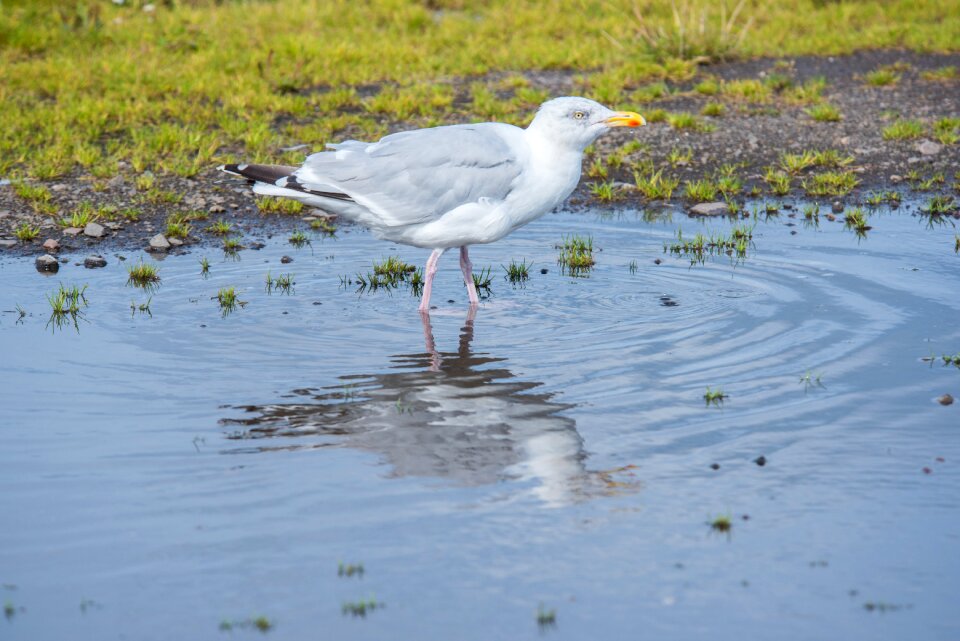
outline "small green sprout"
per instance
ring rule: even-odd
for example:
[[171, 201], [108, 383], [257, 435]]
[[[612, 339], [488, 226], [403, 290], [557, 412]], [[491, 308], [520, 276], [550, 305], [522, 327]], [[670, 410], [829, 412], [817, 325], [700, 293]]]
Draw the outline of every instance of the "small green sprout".
[[24, 222], [15, 229], [14, 236], [19, 240], [23, 242], [29, 242], [34, 240], [39, 236], [41, 231], [38, 226], [32, 226], [25, 222]]
[[540, 603], [537, 610], [536, 619], [538, 627], [542, 630], [554, 627], [556, 626], [556, 613], [555, 609], [546, 609], [543, 603]]
[[729, 396], [723, 392], [722, 388], [713, 389], [708, 386], [703, 396], [706, 405], [708, 406], [712, 405], [717, 406], [721, 406], [723, 403]]
[[530, 268], [532, 267], [532, 263], [527, 263], [524, 258], [520, 263], [513, 260], [506, 266], [501, 266], [506, 273], [505, 278], [512, 283], [520, 283], [526, 281], [530, 276]]
[[346, 564], [340, 561], [338, 568], [338, 576], [349, 578], [355, 575], [359, 578], [363, 577], [365, 571], [363, 563], [355, 564]]

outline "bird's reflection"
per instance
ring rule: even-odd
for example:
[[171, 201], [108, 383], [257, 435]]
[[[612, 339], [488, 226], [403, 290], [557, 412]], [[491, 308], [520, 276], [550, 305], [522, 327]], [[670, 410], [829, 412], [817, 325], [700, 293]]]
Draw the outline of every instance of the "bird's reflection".
[[506, 360], [471, 351], [476, 311], [472, 307], [460, 332], [457, 352], [441, 352], [436, 349], [429, 315], [422, 314], [426, 352], [393, 356], [388, 373], [340, 377], [344, 384], [331, 388], [293, 390], [287, 402], [236, 408], [254, 416], [223, 419], [222, 424], [235, 428], [227, 436], [232, 439], [272, 440], [269, 446], [259, 441], [256, 450], [344, 446], [377, 452], [391, 467], [393, 476], [438, 477], [466, 487], [511, 480], [530, 482], [530, 492], [549, 505], [561, 505], [632, 488], [632, 466], [605, 471], [589, 471], [585, 464], [587, 456], [574, 420], [562, 412], [572, 406], [553, 401], [552, 394], [533, 391], [542, 384], [518, 380], [506, 366]]

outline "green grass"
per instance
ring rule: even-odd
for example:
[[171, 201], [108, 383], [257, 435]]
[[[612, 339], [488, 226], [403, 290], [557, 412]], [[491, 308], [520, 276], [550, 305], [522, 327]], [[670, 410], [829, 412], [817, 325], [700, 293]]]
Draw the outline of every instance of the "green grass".
[[924, 80], [940, 82], [948, 82], [957, 80], [960, 76], [955, 66], [945, 66], [934, 70], [921, 72], [921, 76]]
[[305, 245], [312, 244], [309, 238], [303, 231], [297, 230], [292, 233], [288, 238], [288, 242], [298, 248], [301, 248]]
[[710, 522], [710, 526], [713, 531], [724, 533], [729, 533], [732, 529], [732, 517], [728, 514], [723, 515], [719, 515], [713, 518]]
[[868, 219], [867, 214], [859, 207], [853, 209], [846, 214], [844, 223], [845, 227], [854, 231], [859, 238], [865, 238], [867, 231], [873, 228], [868, 223]]
[[275, 290], [284, 294], [289, 294], [293, 293], [294, 277], [293, 273], [280, 274], [275, 277], [272, 276], [270, 271], [268, 271], [265, 278], [265, 289], [268, 294], [272, 294]]
[[85, 201], [79, 204], [74, 210], [69, 217], [62, 218], [58, 221], [61, 226], [67, 228], [71, 227], [83, 229], [88, 223], [93, 222], [98, 219], [98, 214], [92, 203]]
[[51, 309], [51, 315], [47, 325], [55, 331], [70, 323], [79, 331], [78, 321], [83, 318], [82, 310], [89, 304], [85, 294], [87, 286], [80, 288], [76, 286], [68, 288], [61, 283], [56, 292], [47, 296]]
[[144, 263], [141, 261], [134, 265], [131, 265], [128, 269], [128, 280], [126, 284], [146, 289], [153, 287], [159, 284], [161, 280], [158, 268], [151, 264]]
[[671, 243], [664, 243], [664, 253], [669, 253], [678, 257], [685, 257], [689, 259], [691, 264], [704, 264], [709, 256], [728, 255], [733, 261], [740, 261], [746, 258], [753, 238], [753, 227], [734, 225], [729, 235], [712, 233], [708, 235], [699, 232], [691, 238], [684, 238], [682, 228], [678, 229], [675, 241]]
[[491, 273], [491, 269], [488, 267], [471, 274], [475, 287], [479, 295], [488, 297], [491, 293], [492, 278]]
[[505, 266], [501, 265], [505, 272], [505, 278], [510, 282], [515, 284], [524, 282], [530, 278], [530, 268], [533, 266], [524, 259], [519, 263], [512, 259], [509, 264]]
[[791, 178], [787, 173], [780, 171], [768, 166], [763, 178], [770, 188], [773, 194], [779, 196], [784, 196], [788, 194], [791, 188]]
[[230, 287], [220, 288], [214, 297], [218, 302], [222, 315], [224, 318], [239, 307], [244, 307], [248, 302], [239, 300], [235, 287]]
[[673, 129], [694, 131], [695, 132], [710, 132], [715, 129], [714, 125], [709, 124], [704, 122], [694, 114], [683, 112], [669, 114], [667, 117], [667, 122]]
[[[558, 0], [547, 8], [535, 0], [481, 2], [466, 0], [432, 2], [224, 2], [204, 0], [154, 2], [155, 10], [145, 13], [142, 2], [7, 0], [0, 15], [0, 100], [4, 105], [5, 126], [0, 131], [0, 176], [15, 168], [30, 180], [47, 180], [72, 173], [103, 180], [117, 173], [136, 176], [138, 189], [148, 202], [170, 202], [183, 196], [160, 189], [142, 176], [191, 176], [209, 171], [221, 161], [295, 162], [304, 154], [280, 152], [281, 147], [303, 142], [318, 146], [335, 139], [376, 137], [395, 127], [494, 118], [523, 123], [546, 93], [523, 77], [524, 71], [583, 69], [583, 91], [612, 103], [665, 96], [666, 84], [693, 81], [700, 63], [738, 57], [809, 54], [834, 55], [865, 49], [894, 47], [927, 51], [955, 50], [960, 21], [951, 0], [865, 0], [855, 3], [791, 1], [776, 3], [713, 2], [701, 0], [635, 2], [626, 0], [584, 5], [578, 0]], [[749, 86], [704, 79], [696, 86], [701, 93], [763, 103], [776, 96], [811, 104], [819, 99], [817, 86], [798, 86], [784, 70], [777, 70], [764, 82], [753, 80]], [[298, 205], [264, 204], [266, 210], [298, 214]], [[474, 84], [467, 92], [454, 85], [464, 79]]]
[[217, 235], [227, 235], [233, 231], [233, 226], [229, 221], [219, 220], [211, 224], [207, 229], [210, 232]]
[[859, 179], [851, 172], [839, 171], [829, 171], [819, 174], [814, 174], [809, 176], [803, 181], [803, 185], [808, 195], [815, 196], [843, 196], [851, 192], [859, 183]]
[[959, 208], [952, 196], [946, 195], [938, 195], [929, 199], [923, 209], [927, 213], [931, 215], [944, 215], [955, 211]]
[[945, 117], [937, 120], [934, 124], [934, 137], [942, 144], [949, 145], [956, 144], [960, 139], [960, 118], [954, 117]]
[[263, 615], [259, 615], [248, 619], [238, 620], [222, 620], [219, 625], [219, 630], [225, 632], [232, 632], [235, 628], [244, 629], [252, 628], [262, 633], [268, 632], [275, 627], [275, 622]]
[[355, 617], [363, 618], [378, 609], [384, 608], [385, 604], [378, 602], [372, 595], [366, 599], [362, 599], [358, 601], [348, 602], [343, 603], [341, 609], [343, 615], [349, 615]]
[[189, 223], [181, 221], [168, 221], [165, 230], [165, 235], [169, 238], [173, 238], [184, 239], [188, 237], [192, 228]]
[[707, 406], [713, 405], [717, 406], [722, 405], [723, 401], [729, 397], [722, 390], [721, 388], [713, 389], [708, 386], [703, 396], [704, 399]]
[[598, 201], [607, 203], [622, 199], [623, 195], [619, 188], [615, 186], [612, 182], [602, 182], [600, 183], [590, 183], [588, 187], [591, 193]]
[[363, 563], [353, 564], [347, 564], [340, 562], [338, 566], [338, 577], [344, 577], [349, 578], [356, 575], [358, 578], [362, 578], [365, 572]]
[[28, 223], [24, 222], [19, 225], [14, 231], [14, 236], [22, 242], [30, 242], [38, 238], [42, 230], [37, 226], [32, 226]]
[[726, 107], [722, 103], [710, 102], [705, 105], [701, 110], [701, 114], [708, 117], [722, 117], [726, 112]]
[[325, 219], [316, 219], [310, 222], [310, 226], [313, 230], [329, 236], [334, 236], [338, 228]]
[[675, 147], [668, 152], [667, 159], [671, 167], [684, 166], [689, 165], [692, 160], [693, 154], [693, 150], [689, 148], [682, 150]]
[[574, 276], [585, 275], [595, 264], [593, 253], [593, 236], [572, 235], [563, 237], [562, 243], [558, 247], [560, 251], [558, 257], [558, 263], [565, 272]]
[[243, 249], [242, 238], [236, 237], [232, 237], [230, 238], [225, 238], [223, 242], [223, 250], [225, 254], [232, 255], [236, 255], [239, 250]]
[[915, 120], [898, 120], [882, 130], [882, 135], [885, 140], [907, 140], [919, 138], [924, 135], [926, 128], [922, 122]]
[[798, 154], [788, 153], [785, 152], [781, 154], [780, 165], [785, 171], [791, 174], [795, 174], [800, 172], [809, 167], [813, 166], [815, 161], [813, 153], [808, 150]]
[[199, 261], [201, 268], [201, 275], [205, 277], [209, 274], [210, 266], [209, 260], [205, 257], [202, 257]]
[[869, 85], [881, 87], [892, 86], [898, 83], [902, 76], [892, 68], [888, 67], [882, 67], [867, 73], [864, 77], [864, 81]]
[[815, 166], [829, 168], [840, 168], [848, 166], [854, 162], [854, 157], [849, 155], [845, 155], [838, 151], [833, 149], [826, 149], [812, 152], [813, 163]]
[[302, 202], [285, 198], [261, 196], [256, 198], [255, 202], [258, 209], [262, 214], [270, 214], [293, 215], [299, 214], [303, 212], [304, 206]]
[[546, 609], [542, 603], [537, 606], [536, 620], [538, 627], [542, 630], [556, 626], [556, 613], [555, 609]]
[[818, 122], [838, 122], [842, 120], [843, 116], [838, 108], [828, 103], [823, 103], [812, 106], [804, 111], [814, 120]]
[[685, 181], [684, 195], [688, 198], [700, 202], [707, 202], [716, 200], [719, 192], [719, 187], [717, 183], [708, 179], [702, 179], [693, 181]]
[[661, 169], [643, 176], [638, 172], [633, 173], [633, 178], [640, 193], [650, 200], [669, 200], [675, 190], [680, 183], [680, 179], [672, 176], [664, 176]]

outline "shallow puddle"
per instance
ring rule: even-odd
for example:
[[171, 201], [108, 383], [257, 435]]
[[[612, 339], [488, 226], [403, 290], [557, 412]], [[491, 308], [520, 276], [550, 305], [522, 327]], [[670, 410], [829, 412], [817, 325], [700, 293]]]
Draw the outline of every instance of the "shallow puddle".
[[[104, 270], [66, 264], [52, 278], [38, 275], [29, 259], [0, 261], [0, 421], [0, 511], [0, 598], [7, 606], [3, 638], [194, 638], [257, 634], [256, 617], [269, 618], [271, 638], [424, 639], [626, 638], [739, 639], [756, 629], [775, 630], [777, 638], [946, 638], [957, 631], [960, 409], [935, 402], [945, 392], [960, 398], [960, 369], [925, 357], [960, 353], [960, 265], [950, 221], [932, 227], [903, 210], [874, 213], [865, 239], [821, 216], [819, 229], [784, 211], [757, 224], [746, 257], [709, 256], [701, 263], [663, 251], [678, 235], [730, 232], [729, 222], [639, 214], [552, 214], [494, 245], [472, 248], [475, 269], [493, 268], [492, 295], [471, 315], [454, 252], [444, 256], [433, 298], [438, 307], [424, 322], [408, 289], [358, 294], [340, 278], [371, 270], [372, 261], [394, 254], [421, 265], [427, 252], [380, 243], [358, 229], [296, 249], [279, 237], [232, 260], [211, 247], [158, 261], [161, 285], [149, 293], [127, 285], [127, 268], [142, 256], [110, 254]], [[555, 245], [571, 234], [592, 234], [597, 266], [580, 278], [560, 272]], [[61, 284], [88, 288], [78, 326], [49, 324], [50, 294]], [[510, 286], [500, 266], [523, 259], [534, 263], [525, 286]], [[295, 274], [293, 292], [265, 291], [266, 272]], [[232, 286], [243, 304], [223, 315], [215, 295]], [[717, 516], [730, 516], [729, 533], [710, 528]], [[339, 564], [364, 564], [362, 574], [338, 573]], [[726, 396], [714, 405], [703, 400], [708, 387]], [[206, 255], [212, 265], [204, 279], [198, 261]]]

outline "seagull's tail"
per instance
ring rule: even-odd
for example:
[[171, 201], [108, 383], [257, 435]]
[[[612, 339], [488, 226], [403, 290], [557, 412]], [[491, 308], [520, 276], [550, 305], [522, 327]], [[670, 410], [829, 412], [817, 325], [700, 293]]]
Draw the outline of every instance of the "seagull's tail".
[[352, 202], [352, 198], [346, 194], [330, 190], [322, 190], [309, 188], [299, 182], [295, 174], [298, 168], [289, 166], [277, 165], [242, 164], [225, 164], [217, 168], [226, 173], [247, 179], [248, 183], [252, 184], [254, 192], [262, 195], [279, 196], [292, 198], [313, 206], [322, 206], [324, 199]]

